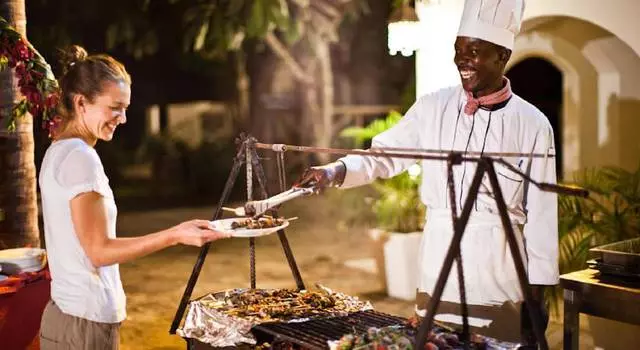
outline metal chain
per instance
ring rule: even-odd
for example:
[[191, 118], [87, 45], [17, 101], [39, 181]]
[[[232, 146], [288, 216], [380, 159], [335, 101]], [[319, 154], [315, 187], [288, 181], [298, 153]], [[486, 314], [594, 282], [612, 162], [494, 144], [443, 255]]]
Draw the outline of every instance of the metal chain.
[[277, 152], [277, 165], [279, 178], [280, 188], [281, 191], [285, 191], [286, 185], [286, 176], [285, 167], [284, 152]]

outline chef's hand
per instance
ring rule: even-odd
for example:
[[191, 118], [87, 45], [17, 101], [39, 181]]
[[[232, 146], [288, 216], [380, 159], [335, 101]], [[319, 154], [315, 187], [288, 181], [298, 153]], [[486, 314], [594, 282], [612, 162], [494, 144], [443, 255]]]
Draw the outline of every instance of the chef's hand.
[[216, 240], [230, 237], [230, 234], [224, 233], [211, 229], [209, 220], [191, 220], [179, 224], [169, 229], [169, 231], [172, 235], [174, 244], [182, 244], [200, 247], [206, 243]]
[[346, 174], [346, 168], [343, 162], [338, 161], [321, 166], [309, 167], [296, 182], [293, 186], [296, 187], [313, 187], [316, 191], [320, 191], [328, 186], [337, 185], [341, 185]]

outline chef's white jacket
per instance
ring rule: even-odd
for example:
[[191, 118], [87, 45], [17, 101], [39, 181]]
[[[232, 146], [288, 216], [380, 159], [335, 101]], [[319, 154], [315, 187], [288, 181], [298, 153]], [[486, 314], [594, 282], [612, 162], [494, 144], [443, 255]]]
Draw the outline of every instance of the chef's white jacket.
[[[473, 115], [465, 115], [464, 108], [467, 98], [461, 86], [456, 86], [425, 95], [418, 99], [396, 126], [374, 137], [371, 148], [391, 147], [479, 152], [547, 153], [549, 158], [513, 157], [504, 159], [537, 181], [556, 183], [553, 131], [546, 117], [537, 108], [514, 94], [503, 108], [495, 110], [478, 109]], [[469, 224], [462, 241], [462, 255], [469, 304], [499, 304], [505, 301], [521, 301], [522, 297], [510, 252], [500, 221], [488, 178], [485, 174]], [[554, 285], [558, 282], [557, 194], [542, 191], [505, 167], [496, 163], [498, 178], [525, 262], [530, 284]], [[445, 160], [421, 160], [420, 164], [422, 168], [421, 199], [428, 209], [421, 249], [419, 289], [431, 294], [452, 236], [452, 229]], [[350, 155], [340, 159], [346, 165], [347, 171], [342, 187], [346, 188], [367, 184], [378, 178], [389, 178], [401, 173], [417, 161], [410, 159], [371, 157]], [[469, 161], [454, 167], [454, 179], [458, 212], [460, 213], [477, 165]], [[442, 300], [459, 302], [457, 276], [452, 273], [445, 289]]]

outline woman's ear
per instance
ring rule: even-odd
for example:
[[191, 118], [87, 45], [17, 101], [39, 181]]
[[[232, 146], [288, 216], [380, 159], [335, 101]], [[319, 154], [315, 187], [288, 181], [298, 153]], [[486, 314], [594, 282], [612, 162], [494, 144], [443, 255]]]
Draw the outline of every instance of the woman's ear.
[[83, 95], [79, 94], [74, 94], [72, 98], [73, 110], [73, 111], [76, 116], [80, 116], [84, 114], [86, 111], [86, 103], [87, 103], [86, 99]]

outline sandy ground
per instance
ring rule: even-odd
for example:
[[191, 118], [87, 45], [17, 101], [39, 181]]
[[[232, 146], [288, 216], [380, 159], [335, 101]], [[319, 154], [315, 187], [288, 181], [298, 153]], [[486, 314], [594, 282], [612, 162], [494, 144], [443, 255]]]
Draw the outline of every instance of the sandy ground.
[[[371, 257], [372, 246], [367, 237], [366, 232], [372, 222], [370, 217], [361, 214], [369, 205], [362, 199], [364, 192], [328, 190], [325, 195], [301, 199], [288, 203], [282, 210], [281, 215], [299, 217], [286, 231], [303, 278], [308, 287], [317, 282], [336, 290], [358, 296], [371, 302], [378, 311], [405, 316], [411, 315], [413, 305], [409, 302], [390, 298], [386, 296], [376, 274], [345, 266], [345, 261]], [[123, 350], [142, 349], [184, 349], [187, 343], [178, 336], [169, 334], [170, 325], [198, 254], [200, 248], [177, 246], [121, 266], [122, 279], [127, 296], [128, 316], [121, 329], [121, 345]], [[194, 291], [193, 297], [224, 289], [249, 286], [249, 270], [248, 239], [229, 239], [212, 244]], [[121, 213], [119, 217], [118, 230], [120, 236], [134, 236], [156, 231], [193, 218], [210, 219], [215, 211], [213, 206], [207, 207]], [[258, 288], [283, 287], [296, 287], [276, 234], [258, 239], [256, 244], [257, 284]], [[562, 331], [560, 324], [554, 320], [546, 334], [552, 348], [561, 349]], [[585, 348], [591, 348], [587, 329], [583, 338]]]

